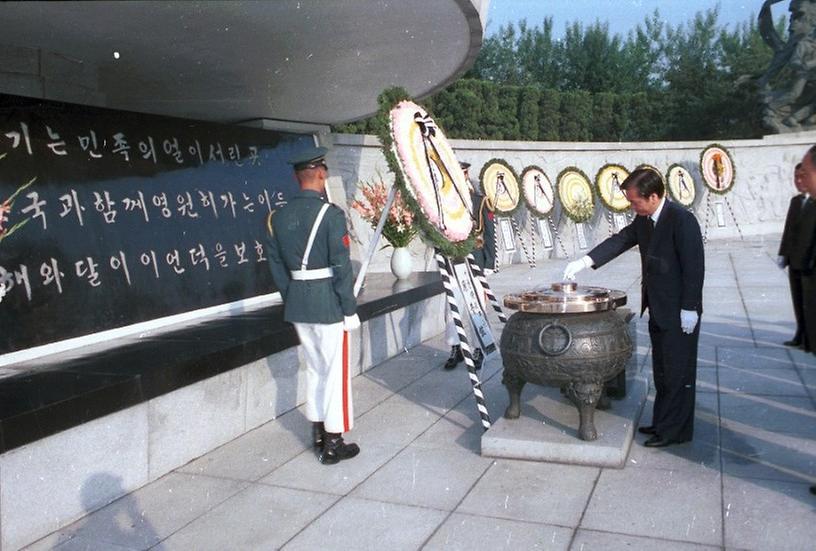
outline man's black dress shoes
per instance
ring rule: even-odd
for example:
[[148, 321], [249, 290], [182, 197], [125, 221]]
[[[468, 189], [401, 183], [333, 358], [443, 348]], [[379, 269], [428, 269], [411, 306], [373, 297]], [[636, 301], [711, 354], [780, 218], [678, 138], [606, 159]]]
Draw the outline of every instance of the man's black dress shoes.
[[798, 347], [802, 344], [801, 340], [796, 339], [793, 339], [783, 342], [783, 345], [793, 347]]
[[653, 426], [642, 426], [638, 428], [638, 432], [642, 434], [651, 435], [657, 434], [656, 433], [656, 428]]
[[688, 441], [687, 440], [667, 439], [656, 434], [644, 442], [644, 446], [649, 447], [665, 447], [674, 444], [680, 444]]

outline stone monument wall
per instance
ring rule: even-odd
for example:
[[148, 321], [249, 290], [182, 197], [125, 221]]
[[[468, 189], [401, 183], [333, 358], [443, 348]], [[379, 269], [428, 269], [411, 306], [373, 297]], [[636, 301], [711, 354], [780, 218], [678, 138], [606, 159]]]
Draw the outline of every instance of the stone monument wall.
[[[477, 181], [482, 166], [494, 158], [504, 159], [519, 175], [529, 164], [541, 167], [555, 186], [558, 174], [568, 166], [579, 167], [593, 183], [597, 171], [607, 163], [621, 164], [630, 171], [644, 162], [664, 172], [674, 163], [682, 165], [694, 177], [696, 194], [692, 209], [708, 239], [738, 238], [740, 234], [746, 239], [779, 239], [790, 198], [793, 194], [793, 168], [810, 146], [816, 143], [816, 131], [805, 132], [770, 136], [754, 140], [730, 140], [718, 142], [730, 152], [735, 166], [735, 184], [726, 196], [709, 193], [703, 183], [699, 166], [700, 154], [712, 142], [587, 143], [450, 140], [459, 159], [471, 163], [471, 177]], [[330, 156], [332, 201], [349, 206], [359, 182], [383, 178], [387, 182], [393, 181], [375, 136], [332, 134], [333, 147]], [[557, 201], [552, 217], [564, 248], [557, 243], [552, 251], [543, 250], [540, 239], [536, 244], [537, 260], [564, 257], [564, 251], [571, 256], [582, 254], [573, 222], [562, 214]], [[609, 235], [611, 226], [602, 203], [595, 197], [595, 214], [586, 225], [587, 250]], [[374, 230], [352, 211], [349, 216], [356, 245], [353, 255], [359, 260], [364, 254]], [[415, 269], [435, 270], [431, 250], [417, 239], [411, 246]], [[391, 248], [376, 254], [371, 265], [371, 271], [387, 271]], [[530, 225], [526, 208], [522, 207], [515, 215], [524, 237], [529, 241]], [[516, 254], [504, 256], [503, 261], [524, 262], [518, 245]], [[717, 211], [723, 213], [718, 221]]]

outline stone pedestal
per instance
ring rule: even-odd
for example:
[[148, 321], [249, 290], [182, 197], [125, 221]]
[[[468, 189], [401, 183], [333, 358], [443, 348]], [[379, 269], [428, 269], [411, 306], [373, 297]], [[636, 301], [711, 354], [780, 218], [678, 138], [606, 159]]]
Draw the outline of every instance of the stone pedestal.
[[591, 442], [578, 439], [578, 412], [572, 403], [560, 393], [559, 388], [547, 387], [536, 387], [536, 395], [522, 401], [520, 418], [513, 420], [499, 418], [481, 438], [481, 453], [485, 456], [606, 467], [623, 468], [648, 392], [648, 382], [643, 376], [627, 379], [627, 394], [623, 400], [613, 400], [611, 409], [596, 411], [594, 421], [599, 437]]

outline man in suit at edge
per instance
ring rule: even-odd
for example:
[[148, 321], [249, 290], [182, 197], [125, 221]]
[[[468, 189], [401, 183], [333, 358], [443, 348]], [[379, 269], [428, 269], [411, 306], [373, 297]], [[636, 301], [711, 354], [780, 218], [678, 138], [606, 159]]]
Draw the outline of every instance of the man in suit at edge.
[[273, 279], [284, 300], [284, 320], [294, 324], [306, 357], [306, 417], [312, 422], [313, 442], [320, 462], [327, 465], [355, 457], [360, 451], [356, 444], [343, 442], [342, 433], [351, 430], [353, 419], [350, 370], [348, 364], [348, 331], [359, 328], [349, 250], [350, 242], [343, 210], [325, 201], [325, 188], [328, 172], [324, 157], [327, 152], [325, 148], [308, 147], [290, 160], [301, 190], [284, 206], [269, 216], [268, 260]]
[[[816, 145], [813, 145], [805, 154], [801, 163], [801, 176], [804, 187], [812, 198], [816, 192]], [[809, 287], [816, 286], [816, 274], [812, 273], [809, 275], [803, 275], [803, 280], [805, 307], [805, 314], [807, 315], [809, 306], [813, 307], [815, 304], [808, 304], [808, 301], [816, 302], [816, 298], [808, 295]], [[816, 235], [812, 225], [808, 234], [811, 238], [811, 244], [809, 254], [809, 263], [812, 267], [816, 260], [813, 255], [816, 255]], [[813, 200], [809, 200], [806, 208], [810, 211], [816, 210], [813, 208]], [[811, 485], [809, 489], [810, 493], [816, 495], [816, 485]], [[811, 330], [811, 337], [815, 331]]]
[[693, 434], [697, 354], [702, 308], [702, 293], [704, 278], [704, 251], [699, 223], [690, 211], [665, 199], [665, 186], [662, 176], [654, 169], [643, 168], [634, 170], [620, 186], [637, 216], [632, 223], [591, 250], [588, 255], [568, 264], [564, 273], [564, 279], [573, 279], [580, 270], [590, 267], [598, 268], [634, 246], [639, 245], [642, 269], [642, 313], [649, 308], [649, 331], [652, 348], [653, 377], [656, 390], [652, 425], [639, 427], [638, 431], [651, 436], [643, 444], [648, 447], [660, 447], [691, 441]]
[[[804, 242], [801, 230], [801, 220], [805, 205], [809, 200], [809, 195], [804, 186], [802, 175], [802, 163], [797, 163], [794, 172], [794, 184], [798, 192], [791, 200], [789, 206], [786, 217], [778, 254], [777, 263], [781, 269], [788, 267], [788, 273], [791, 295], [796, 323], [796, 332], [792, 339], [783, 343], [785, 346], [802, 347], [805, 351], [810, 351], [810, 346], [805, 322], [802, 282], [802, 258], [801, 251], [809, 244]], [[799, 251], [796, 255], [793, 251]]]
[[798, 231], [800, 239], [796, 242], [797, 246], [791, 256], [791, 267], [797, 259], [801, 262], [802, 299], [804, 320], [804, 329], [806, 333], [806, 343], [810, 345], [811, 352], [816, 353], [816, 202], [812, 199], [816, 191], [816, 146], [812, 146], [803, 158], [801, 174], [803, 185], [811, 197], [802, 208]]
[[[495, 232], [493, 222], [493, 214], [487, 205], [488, 198], [476, 191], [470, 179], [469, 174], [470, 163], [460, 162], [470, 193], [476, 237], [476, 245], [471, 253], [477, 265], [481, 268], [485, 275], [492, 272], [495, 267]], [[453, 369], [465, 359], [460, 348], [455, 325], [446, 306], [446, 342], [452, 349], [449, 357], [444, 365], [444, 369], [449, 370]], [[477, 371], [481, 368], [484, 358], [480, 348], [474, 348], [474, 361]]]

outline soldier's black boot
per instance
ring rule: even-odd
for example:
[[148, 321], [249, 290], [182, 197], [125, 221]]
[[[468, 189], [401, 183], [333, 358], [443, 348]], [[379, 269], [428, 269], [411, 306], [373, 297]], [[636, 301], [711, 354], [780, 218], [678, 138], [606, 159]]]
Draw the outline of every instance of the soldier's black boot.
[[476, 371], [480, 370], [483, 364], [484, 358], [483, 354], [480, 348], [476, 348], [473, 355], [473, 359]]
[[313, 422], [312, 425], [313, 447], [318, 448], [322, 448], [324, 440], [325, 431], [323, 422]]
[[324, 437], [323, 448], [319, 456], [319, 460], [322, 464], [327, 465], [335, 464], [343, 460], [352, 458], [359, 454], [360, 450], [359, 445], [352, 443], [346, 444], [343, 440], [341, 433], [330, 433], [326, 432]]
[[450, 356], [444, 365], [444, 370], [450, 370], [455, 368], [458, 363], [464, 361], [464, 357], [459, 345], [455, 345], [451, 347], [451, 354]]

